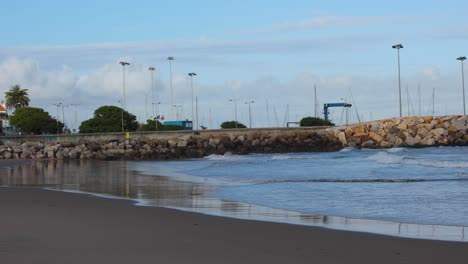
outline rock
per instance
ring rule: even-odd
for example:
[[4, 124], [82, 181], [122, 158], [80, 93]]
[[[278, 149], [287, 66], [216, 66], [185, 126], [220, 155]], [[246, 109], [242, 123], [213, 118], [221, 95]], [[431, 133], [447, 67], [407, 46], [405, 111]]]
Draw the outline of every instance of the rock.
[[367, 129], [365, 125], [359, 125], [361, 126], [357, 126], [352, 128], [353, 130], [353, 136], [357, 137], [366, 136], [368, 135], [368, 133]]
[[374, 141], [370, 140], [366, 141], [361, 144], [361, 147], [366, 148], [370, 148], [375, 147], [375, 145]]
[[410, 146], [414, 146], [420, 143], [419, 142], [417, 139], [416, 139], [410, 136], [407, 136], [405, 142], [406, 145]]
[[186, 147], [187, 145], [187, 141], [185, 140], [180, 140], [182, 141], [178, 141], [177, 146], [180, 147]]
[[341, 142], [343, 146], [347, 145], [347, 143], [346, 136], [344, 132], [339, 132], [338, 134], [338, 138], [340, 142]]
[[370, 132], [369, 133], [369, 137], [377, 143], [380, 144], [380, 143], [383, 139], [382, 136], [381, 136], [378, 134], [372, 131]]
[[4, 152], [3, 156], [4, 156], [5, 159], [11, 159], [12, 157], [12, 153], [10, 152]]
[[400, 132], [401, 130], [399, 128], [395, 127], [391, 127], [388, 131], [388, 133], [392, 134], [396, 134]]
[[448, 135], [448, 131], [446, 129], [442, 128], [439, 128], [431, 130], [431, 133], [435, 135], [437, 137], [439, 137], [443, 135], [443, 136], [447, 136]]
[[394, 145], [394, 147], [399, 147], [404, 143], [403, 139], [400, 138], [396, 138]]
[[425, 138], [429, 133], [429, 131], [424, 127], [419, 127], [417, 131], [417, 136], [418, 134], [421, 138]]
[[451, 125], [458, 131], [466, 131], [468, 129], [467, 122], [464, 120], [456, 120], [452, 121]]
[[393, 144], [390, 143], [386, 141], [382, 141], [380, 144], [380, 147], [385, 148], [389, 148], [393, 147]]
[[63, 153], [62, 155], [62, 151], [57, 151], [56, 154], [56, 158], [59, 160], [63, 160], [64, 158]]

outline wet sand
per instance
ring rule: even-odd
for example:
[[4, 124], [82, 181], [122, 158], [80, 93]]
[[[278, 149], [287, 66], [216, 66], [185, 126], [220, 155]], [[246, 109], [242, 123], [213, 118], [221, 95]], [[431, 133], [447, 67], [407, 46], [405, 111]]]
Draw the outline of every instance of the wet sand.
[[467, 263], [468, 253], [468, 243], [448, 242], [399, 238], [362, 233], [332, 230], [313, 227], [233, 219], [199, 214], [163, 208], [134, 206], [132, 201], [100, 198], [87, 195], [22, 187], [24, 188], [0, 188], [0, 263], [260, 263], [441, 263]]

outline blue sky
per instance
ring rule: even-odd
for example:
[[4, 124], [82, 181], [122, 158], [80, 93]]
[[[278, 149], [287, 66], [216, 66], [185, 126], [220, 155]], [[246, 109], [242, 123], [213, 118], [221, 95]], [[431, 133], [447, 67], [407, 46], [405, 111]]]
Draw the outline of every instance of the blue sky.
[[[123, 59], [132, 63], [128, 69], [129, 109], [142, 120], [149, 114], [146, 105], [150, 85], [147, 67], [154, 64], [158, 69], [156, 80], [156, 101], [161, 101], [160, 113], [170, 113], [167, 56], [174, 56], [174, 79], [175, 101], [183, 105], [183, 117], [191, 117], [190, 96], [186, 73], [197, 72], [195, 93], [200, 99], [200, 108], [206, 125], [211, 108], [211, 123], [214, 128], [222, 121], [234, 117], [228, 99], [236, 96], [240, 101], [254, 100], [254, 126], [266, 126], [268, 120], [278, 119], [278, 123], [283, 123], [287, 103], [290, 109], [290, 122], [312, 113], [312, 92], [314, 84], [318, 86], [320, 103], [337, 101], [352, 94], [360, 116], [383, 118], [397, 115], [396, 92], [396, 54], [391, 45], [402, 42], [405, 46], [402, 52], [402, 82], [411, 98], [410, 104], [416, 105], [416, 91], [418, 84], [422, 86], [423, 115], [427, 111], [432, 88], [436, 88], [438, 114], [459, 113], [462, 107], [460, 100], [461, 91], [460, 66], [455, 57], [468, 54], [468, 2], [458, 1], [349, 1], [293, 1], [3, 1], [0, 20], [0, 92], [4, 92], [12, 85], [18, 83], [30, 89], [33, 105], [43, 107], [54, 113], [52, 105], [58, 101], [66, 103], [80, 103], [79, 120], [87, 119], [96, 107], [103, 104], [114, 104], [121, 96], [121, 67], [116, 63]], [[248, 124], [246, 107], [242, 106], [239, 111], [240, 121]], [[342, 119], [340, 111], [336, 111], [331, 115], [336, 119]], [[268, 98], [270, 111], [267, 116], [266, 105]], [[272, 112], [273, 106], [277, 110], [276, 119]]]

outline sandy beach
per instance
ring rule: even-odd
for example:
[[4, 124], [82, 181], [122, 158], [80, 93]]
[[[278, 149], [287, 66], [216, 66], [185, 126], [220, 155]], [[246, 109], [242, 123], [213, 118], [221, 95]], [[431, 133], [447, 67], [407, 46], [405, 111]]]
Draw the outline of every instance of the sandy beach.
[[36, 188], [0, 188], [0, 263], [11, 263], [393, 263], [466, 263], [468, 243], [407, 239], [377, 235], [284, 224], [241, 220], [199, 214], [163, 208], [135, 206], [131, 201], [95, 197], [87, 195], [52, 191]]

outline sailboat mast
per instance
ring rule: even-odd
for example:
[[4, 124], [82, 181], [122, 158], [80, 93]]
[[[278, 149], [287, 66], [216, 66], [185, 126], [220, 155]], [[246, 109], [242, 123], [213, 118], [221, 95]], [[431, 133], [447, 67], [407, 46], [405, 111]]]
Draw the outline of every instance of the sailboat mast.
[[318, 117], [317, 104], [317, 88], [315, 83], [314, 88], [314, 117], [318, 118], [316, 117]]
[[420, 83], [418, 86], [418, 115], [421, 116], [421, 96]]

